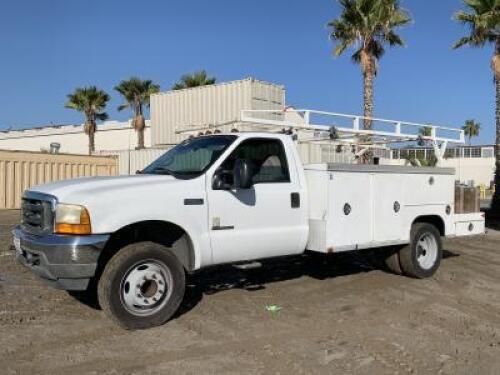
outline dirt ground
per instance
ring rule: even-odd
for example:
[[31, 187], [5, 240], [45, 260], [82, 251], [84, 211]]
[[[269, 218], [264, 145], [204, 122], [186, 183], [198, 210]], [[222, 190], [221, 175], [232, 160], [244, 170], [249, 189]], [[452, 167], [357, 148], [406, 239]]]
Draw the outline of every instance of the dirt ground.
[[[453, 240], [445, 242], [446, 256], [437, 275], [429, 280], [416, 280], [397, 276], [375, 269], [362, 259], [351, 255], [335, 256], [303, 256], [249, 271], [242, 271], [229, 267], [208, 270], [192, 277], [182, 309], [177, 317], [164, 326], [146, 331], [129, 332], [116, 327], [88, 300], [80, 300], [64, 291], [51, 289], [14, 261], [10, 233], [19, 216], [17, 211], [1, 211], [0, 216], [0, 374], [147, 374], [196, 373], [212, 374], [229, 373], [296, 374], [500, 374], [500, 232], [491, 231], [485, 237]], [[274, 315], [265, 309], [267, 304], [279, 304], [283, 309]]]

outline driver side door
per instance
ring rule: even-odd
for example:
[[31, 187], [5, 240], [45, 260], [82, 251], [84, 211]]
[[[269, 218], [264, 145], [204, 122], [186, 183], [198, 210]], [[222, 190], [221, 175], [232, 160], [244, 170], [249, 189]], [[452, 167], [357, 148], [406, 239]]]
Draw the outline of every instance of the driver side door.
[[288, 154], [280, 139], [274, 138], [249, 139], [242, 142], [220, 166], [215, 173], [232, 171], [236, 159], [249, 159], [255, 168], [252, 187], [248, 189], [237, 189], [230, 177], [228, 183], [232, 184], [231, 190], [216, 190], [212, 184], [212, 178], [208, 180], [207, 192], [209, 207], [209, 229], [214, 264], [296, 254], [303, 251], [308, 229], [306, 206], [300, 202], [305, 201], [304, 190], [300, 185], [298, 176], [294, 168], [290, 170], [289, 165], [295, 165], [292, 153]]

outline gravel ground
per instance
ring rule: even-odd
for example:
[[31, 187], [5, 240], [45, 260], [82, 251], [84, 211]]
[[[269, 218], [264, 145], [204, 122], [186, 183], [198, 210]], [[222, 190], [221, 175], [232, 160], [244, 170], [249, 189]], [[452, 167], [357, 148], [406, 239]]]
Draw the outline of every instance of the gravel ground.
[[[490, 231], [487, 236], [445, 242], [446, 258], [436, 276], [427, 280], [415, 280], [390, 274], [373, 268], [360, 258], [348, 255], [298, 257], [250, 271], [241, 271], [228, 267], [207, 270], [190, 278], [186, 299], [178, 316], [164, 326], [146, 331], [128, 332], [115, 327], [92, 302], [48, 287], [15, 262], [10, 247], [10, 231], [20, 215], [15, 211], [0, 211], [0, 374], [158, 374], [177, 373], [348, 374], [500, 374], [500, 232]], [[282, 306], [280, 313], [272, 314], [264, 308], [271, 303]]]

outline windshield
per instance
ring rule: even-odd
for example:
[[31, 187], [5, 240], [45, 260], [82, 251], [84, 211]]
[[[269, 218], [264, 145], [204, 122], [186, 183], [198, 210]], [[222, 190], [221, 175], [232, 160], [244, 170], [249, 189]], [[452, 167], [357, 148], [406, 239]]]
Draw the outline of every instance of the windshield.
[[236, 136], [228, 135], [217, 135], [186, 140], [167, 152], [143, 170], [141, 173], [146, 174], [162, 174], [171, 175], [177, 178], [183, 178], [187, 179], [196, 177], [204, 173], [220, 156], [232, 143], [236, 138]]

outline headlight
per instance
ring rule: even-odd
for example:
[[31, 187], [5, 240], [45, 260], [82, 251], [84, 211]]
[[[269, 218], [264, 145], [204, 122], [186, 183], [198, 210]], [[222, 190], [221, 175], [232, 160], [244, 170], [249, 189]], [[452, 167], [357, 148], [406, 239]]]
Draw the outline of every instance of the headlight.
[[67, 204], [58, 204], [56, 209], [55, 222], [55, 232], [61, 234], [81, 234], [79, 235], [91, 234], [91, 225], [89, 213], [85, 207], [77, 205]]

